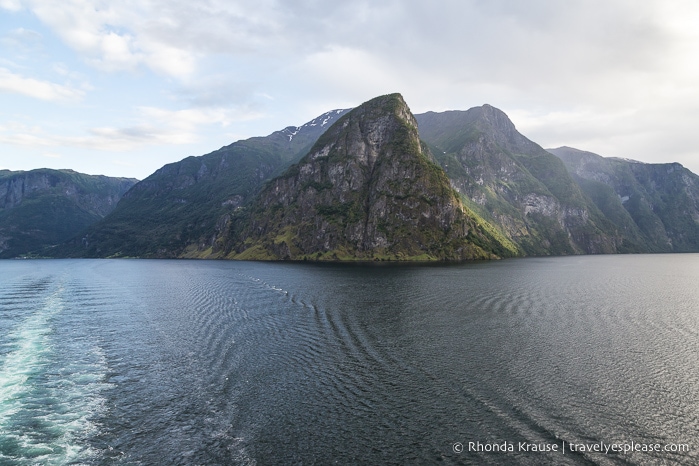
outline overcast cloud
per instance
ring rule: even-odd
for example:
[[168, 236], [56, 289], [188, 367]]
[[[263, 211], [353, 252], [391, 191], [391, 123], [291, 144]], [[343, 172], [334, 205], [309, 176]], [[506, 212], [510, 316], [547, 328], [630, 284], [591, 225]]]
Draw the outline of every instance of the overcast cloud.
[[632, 158], [647, 162], [677, 161], [699, 173], [699, 133], [694, 128], [699, 117], [699, 28], [699, 5], [692, 1], [569, 0], [409, 1], [293, 1], [65, 0], [0, 0], [0, 168], [28, 169], [46, 166], [95, 173], [143, 178], [161, 166], [191, 155], [201, 155], [242, 138], [266, 134], [289, 125], [299, 125], [328, 110], [355, 106], [375, 96], [400, 91], [415, 113], [470, 108], [487, 102], [505, 111], [524, 135], [545, 147], [567, 145], [609, 156]]

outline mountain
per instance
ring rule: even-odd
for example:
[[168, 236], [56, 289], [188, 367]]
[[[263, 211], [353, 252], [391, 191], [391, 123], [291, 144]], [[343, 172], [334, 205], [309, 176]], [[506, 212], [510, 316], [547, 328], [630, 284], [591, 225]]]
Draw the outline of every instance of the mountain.
[[416, 115], [421, 138], [426, 142], [449, 177], [453, 186], [473, 210], [498, 227], [506, 237], [518, 245], [519, 252], [526, 255], [545, 255], [617, 252], [622, 239], [614, 224], [605, 218], [598, 208], [583, 192], [567, 171], [562, 161], [520, 134], [505, 113], [488, 104], [465, 111], [430, 112]]
[[[467, 110], [413, 115], [399, 93], [378, 97], [352, 110], [332, 110], [299, 127], [287, 127], [268, 136], [239, 141], [211, 153], [166, 165], [128, 190], [110, 214], [64, 244], [41, 252], [54, 257], [125, 257], [340, 260], [452, 260], [533, 255], [591, 254], [629, 252], [699, 251], [699, 178], [678, 164], [645, 164], [619, 159], [610, 159], [564, 147], [547, 151], [518, 132], [505, 113], [487, 104]], [[0, 230], [0, 242], [10, 256], [8, 234]], [[20, 226], [15, 232], [31, 236], [31, 227]]]
[[37, 169], [29, 171], [16, 171], [0, 170], [0, 258], [14, 257], [64, 242], [104, 217], [113, 210], [124, 193], [138, 181], [134, 179], [87, 175], [68, 170]]
[[238, 209], [250, 201], [259, 191], [263, 183], [305, 155], [321, 134], [348, 110], [332, 110], [299, 127], [290, 126], [265, 137], [257, 137], [235, 142], [209, 154], [197, 157], [188, 157], [178, 162], [166, 165], [130, 189], [109, 216], [57, 251], [53, 255], [83, 257], [181, 257], [188, 254], [199, 255], [198, 250], [210, 248], [219, 234], [228, 228]]
[[678, 163], [650, 164], [624, 159], [606, 158], [596, 154], [567, 147], [548, 150], [560, 158], [579, 185], [595, 203], [598, 207], [623, 233], [625, 240], [625, 249], [635, 252], [699, 252], [699, 177]]
[[507, 252], [507, 245], [499, 242], [478, 217], [462, 205], [458, 195], [451, 187], [448, 178], [419, 139], [416, 120], [399, 93], [374, 98], [354, 109], [337, 121], [315, 144], [307, 155], [281, 175], [270, 181], [252, 204], [243, 230], [231, 238], [234, 245], [227, 257], [241, 259], [386, 260], [450, 260], [491, 258]]

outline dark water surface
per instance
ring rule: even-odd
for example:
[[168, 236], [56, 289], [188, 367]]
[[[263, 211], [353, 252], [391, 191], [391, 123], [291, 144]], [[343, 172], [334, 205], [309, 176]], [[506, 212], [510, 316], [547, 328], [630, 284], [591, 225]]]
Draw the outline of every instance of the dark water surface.
[[[457, 265], [365, 265], [126, 260], [0, 261], [0, 465], [64, 464], [146, 465], [235, 464], [279, 465], [378, 464], [699, 464], [699, 254], [538, 258]], [[582, 452], [573, 449], [632, 445], [676, 451]], [[549, 452], [519, 451], [526, 448], [560, 448]]]

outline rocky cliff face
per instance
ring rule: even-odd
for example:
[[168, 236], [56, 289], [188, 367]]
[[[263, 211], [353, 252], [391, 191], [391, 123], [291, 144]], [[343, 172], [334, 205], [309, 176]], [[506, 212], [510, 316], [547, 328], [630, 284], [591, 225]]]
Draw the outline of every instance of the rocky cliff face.
[[28, 253], [62, 242], [103, 218], [114, 209], [124, 193], [138, 181], [133, 179], [86, 175], [69, 170], [39, 169], [23, 172], [0, 171], [0, 257], [12, 257]]
[[207, 257], [218, 252], [213, 250], [217, 238], [227, 233], [236, 221], [236, 212], [256, 195], [264, 182], [304, 156], [321, 134], [348, 110], [335, 110], [326, 113], [299, 127], [288, 127], [264, 137], [257, 137], [237, 142], [206, 155], [186, 158], [178, 162], [166, 165], [128, 191], [119, 205], [110, 216], [57, 252], [61, 255], [88, 257], [120, 257], [127, 256], [150, 257]]
[[601, 210], [624, 234], [624, 248], [630, 252], [676, 252], [699, 251], [699, 177], [677, 163], [663, 164], [648, 164], [630, 160], [609, 158], [567, 147], [548, 150], [559, 157], [582, 188]]
[[32, 200], [42, 195], [51, 194], [62, 196], [72, 201], [83, 210], [98, 216], [103, 217], [113, 210], [125, 192], [138, 181], [134, 179], [86, 175], [68, 170], [37, 169], [25, 172], [13, 172], [6, 170], [0, 170], [0, 209], [11, 209], [21, 206], [23, 202]]
[[400, 95], [394, 94], [374, 99], [353, 110], [338, 121], [323, 135], [304, 158], [282, 175], [269, 183], [251, 207], [247, 225], [228, 257], [244, 259], [278, 259], [357, 260], [377, 259], [400, 260], [416, 259], [431, 260], [488, 258], [505, 249], [478, 222], [474, 215], [463, 206], [442, 169], [434, 163], [427, 149], [419, 140], [416, 121]]
[[595, 205], [590, 202], [567, 172], [561, 161], [519, 133], [504, 112], [487, 105], [466, 110], [416, 115], [421, 136], [433, 150], [437, 159], [448, 175], [452, 184], [474, 210], [499, 227], [505, 236], [518, 245], [521, 252], [533, 255], [617, 252], [620, 236], [604, 218]]

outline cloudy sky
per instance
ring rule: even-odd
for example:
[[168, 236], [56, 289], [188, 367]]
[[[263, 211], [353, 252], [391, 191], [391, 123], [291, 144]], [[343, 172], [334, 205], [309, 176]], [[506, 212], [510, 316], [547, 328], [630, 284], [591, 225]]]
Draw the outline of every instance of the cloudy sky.
[[352, 107], [381, 94], [401, 91], [414, 113], [468, 108], [488, 103], [505, 111], [524, 135], [545, 147], [570, 146], [604, 155], [631, 158], [647, 162], [677, 161], [699, 174], [699, 3], [692, 0], [437, 0], [433, 1], [221, 0], [0, 0], [0, 168], [16, 170], [42, 167], [71, 168], [85, 173], [144, 178], [162, 165], [193, 155], [202, 155], [239, 139], [267, 134], [290, 125], [299, 125], [330, 109]]

